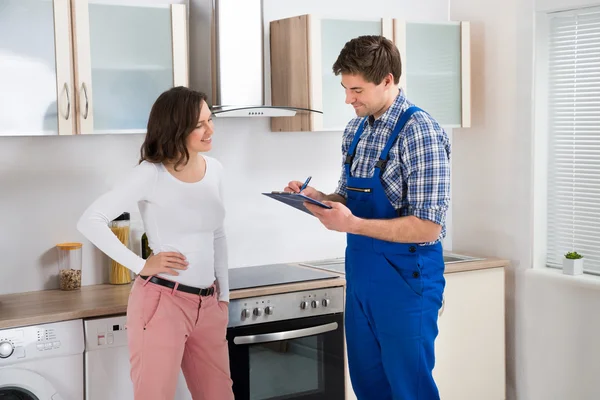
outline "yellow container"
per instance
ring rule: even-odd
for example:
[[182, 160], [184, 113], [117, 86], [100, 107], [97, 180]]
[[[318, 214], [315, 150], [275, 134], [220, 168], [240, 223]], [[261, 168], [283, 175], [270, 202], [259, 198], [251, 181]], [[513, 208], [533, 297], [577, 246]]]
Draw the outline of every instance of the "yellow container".
[[[130, 229], [130, 215], [126, 211], [110, 223], [110, 227], [112, 231], [125, 246], [129, 247]], [[111, 259], [109, 267], [109, 283], [114, 284], [129, 284], [133, 279], [133, 272], [119, 263]]]
[[82, 243], [72, 242], [74, 243], [61, 243], [56, 245], [58, 253], [59, 279], [59, 288], [62, 290], [75, 290], [81, 288], [82, 250]]

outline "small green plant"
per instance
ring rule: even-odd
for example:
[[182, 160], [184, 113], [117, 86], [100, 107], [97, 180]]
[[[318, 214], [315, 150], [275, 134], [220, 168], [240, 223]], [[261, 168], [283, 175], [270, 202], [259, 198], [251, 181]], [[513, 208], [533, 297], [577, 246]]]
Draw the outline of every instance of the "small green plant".
[[570, 259], [580, 259], [584, 257], [576, 252], [568, 252], [565, 254], [565, 258]]

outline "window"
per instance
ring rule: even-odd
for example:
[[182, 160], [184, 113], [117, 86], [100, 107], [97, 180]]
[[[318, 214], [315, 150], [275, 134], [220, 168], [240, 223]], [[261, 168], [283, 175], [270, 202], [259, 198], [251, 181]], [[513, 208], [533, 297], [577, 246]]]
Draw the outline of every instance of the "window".
[[587, 272], [600, 273], [600, 7], [550, 14], [548, 22], [549, 39], [547, 43], [548, 64], [547, 111], [548, 134], [547, 151], [548, 166], [547, 177], [547, 222], [546, 265], [561, 268], [564, 254], [569, 251], [576, 251], [584, 256], [584, 267]]

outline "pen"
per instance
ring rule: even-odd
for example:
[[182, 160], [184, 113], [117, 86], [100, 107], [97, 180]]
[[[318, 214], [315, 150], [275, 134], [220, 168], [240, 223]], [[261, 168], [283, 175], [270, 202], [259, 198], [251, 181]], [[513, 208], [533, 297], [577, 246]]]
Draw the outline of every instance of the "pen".
[[304, 183], [300, 189], [301, 190], [298, 192], [302, 192], [308, 185], [308, 184], [310, 181], [312, 177], [310, 176], [309, 176]]

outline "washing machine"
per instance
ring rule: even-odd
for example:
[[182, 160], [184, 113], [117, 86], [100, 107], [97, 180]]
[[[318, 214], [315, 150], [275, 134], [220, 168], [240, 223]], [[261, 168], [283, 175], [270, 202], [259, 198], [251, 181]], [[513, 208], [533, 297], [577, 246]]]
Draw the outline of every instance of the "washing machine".
[[[133, 387], [130, 375], [130, 366], [126, 324], [126, 316], [116, 316], [84, 319], [85, 343], [85, 382], [86, 400], [105, 400], [109, 399], [128, 400], [134, 400]], [[174, 400], [192, 400], [183, 375], [180, 371]]]
[[84, 396], [84, 338], [83, 321], [79, 319], [70, 321], [0, 330], [0, 399], [21, 400], [82, 400]]

